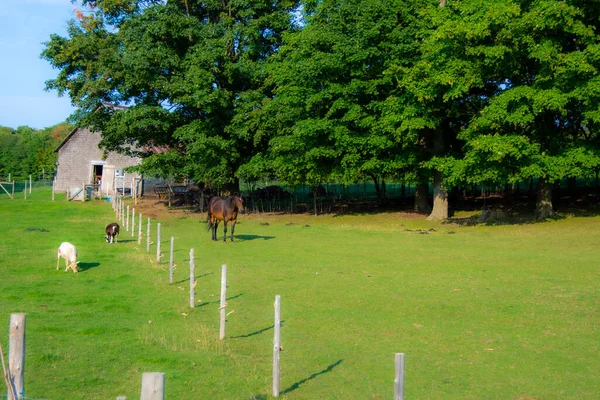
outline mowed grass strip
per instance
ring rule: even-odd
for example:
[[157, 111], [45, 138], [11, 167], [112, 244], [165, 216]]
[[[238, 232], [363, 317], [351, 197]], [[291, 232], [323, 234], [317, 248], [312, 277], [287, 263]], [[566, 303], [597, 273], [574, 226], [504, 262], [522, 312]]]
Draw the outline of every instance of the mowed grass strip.
[[[157, 265], [155, 244], [148, 254], [123, 228], [118, 244], [108, 245], [103, 238], [105, 225], [116, 220], [108, 202], [51, 202], [48, 189], [37, 189], [25, 200], [0, 198], [0, 215], [3, 233], [0, 242], [0, 315], [4, 317], [7, 331], [10, 312], [27, 312], [26, 396], [31, 398], [64, 399], [138, 398], [142, 372], [165, 371], [167, 399], [270, 399], [274, 296], [282, 295], [281, 399], [387, 399], [393, 396], [394, 352], [406, 353], [406, 397], [418, 399], [596, 399], [600, 386], [598, 375], [599, 275], [600, 217], [567, 218], [536, 224], [487, 226], [463, 226], [433, 223], [401, 213], [348, 216], [266, 215], [241, 215], [234, 243], [211, 242], [204, 215], [190, 213], [161, 216], [163, 261]], [[56, 249], [63, 240], [78, 246], [81, 273], [56, 271]], [[218, 341], [220, 265], [228, 264], [228, 320], [225, 341]], [[189, 308], [189, 248], [196, 249], [197, 308]], [[170, 236], [175, 236], [175, 284], [167, 283]], [[156, 219], [152, 219], [152, 241], [156, 241]], [[8, 334], [0, 342], [7, 349]]]

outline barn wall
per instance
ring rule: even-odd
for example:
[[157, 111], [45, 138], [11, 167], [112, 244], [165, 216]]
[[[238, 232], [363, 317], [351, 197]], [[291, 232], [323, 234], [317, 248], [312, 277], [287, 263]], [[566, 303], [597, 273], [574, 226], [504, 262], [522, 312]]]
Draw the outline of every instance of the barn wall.
[[[102, 160], [103, 151], [97, 147], [101, 138], [99, 133], [95, 132], [91, 132], [87, 129], [78, 129], [62, 146], [58, 151], [58, 162], [55, 189], [58, 192], [64, 192], [69, 188], [80, 187], [83, 183], [88, 184], [92, 184], [92, 161], [104, 161], [106, 165], [112, 165], [117, 169], [122, 169], [129, 166], [138, 165], [139, 159], [112, 152], [110, 152], [105, 160]], [[137, 174], [125, 173], [123, 178], [126, 183], [126, 188], [130, 186], [131, 178], [140, 176]]]

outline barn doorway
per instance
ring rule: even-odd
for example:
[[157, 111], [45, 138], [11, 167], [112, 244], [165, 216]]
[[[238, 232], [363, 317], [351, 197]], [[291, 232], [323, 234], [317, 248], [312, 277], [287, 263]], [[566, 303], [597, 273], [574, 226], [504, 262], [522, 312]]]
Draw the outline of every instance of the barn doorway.
[[100, 187], [102, 179], [103, 171], [103, 165], [93, 165], [93, 183], [94, 185], [98, 185]]

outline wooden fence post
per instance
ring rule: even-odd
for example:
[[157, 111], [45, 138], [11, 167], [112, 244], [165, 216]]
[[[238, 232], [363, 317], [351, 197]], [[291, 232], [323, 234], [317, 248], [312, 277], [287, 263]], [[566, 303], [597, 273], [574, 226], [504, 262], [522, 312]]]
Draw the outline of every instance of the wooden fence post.
[[17, 400], [24, 399], [24, 373], [25, 353], [26, 341], [25, 343], [26, 320], [26, 314], [22, 313], [15, 313], [10, 315], [9, 343], [8, 366], [9, 374]]
[[170, 253], [169, 272], [169, 283], [171, 284], [173, 283], [173, 279], [174, 259], [174, 237], [171, 237], [170, 246]]
[[195, 271], [194, 252], [194, 248], [190, 249], [190, 306], [191, 308], [195, 308]]
[[32, 185], [32, 176], [30, 173], [29, 178], [29, 192], [31, 195]]
[[150, 218], [148, 218], [147, 225], [146, 242], [146, 250], [148, 254], [150, 251]]
[[119, 396], [115, 399], [118, 400], [126, 400], [126, 397], [124, 396]]
[[24, 198], [26, 201], [27, 197], [27, 181], [25, 181], [24, 194]]
[[130, 211], [130, 207], [131, 206], [127, 205], [126, 212], [126, 231], [129, 231], [129, 219]]
[[142, 213], [139, 214], [138, 223], [138, 245], [141, 245], [142, 232], [143, 218]]
[[152, 373], [142, 373], [142, 383], [141, 400], [164, 400], [165, 382], [165, 373], [154, 372]]
[[131, 237], [134, 237], [135, 233], [135, 206], [132, 210], [131, 218], [131, 222], [132, 226], [131, 227]]
[[220, 334], [219, 336], [220, 340], [223, 340], [225, 336], [226, 310], [227, 305], [226, 300], [226, 287], [227, 289], [226, 281], [226, 277], [227, 267], [224, 263], [222, 266], [221, 284], [220, 307]]
[[280, 295], [276, 295], [275, 299], [274, 308], [274, 334], [273, 357], [273, 397], [279, 397], [280, 379], [280, 351], [281, 347], [280, 342], [280, 329], [281, 323], [280, 302]]
[[394, 391], [394, 400], [404, 400], [404, 353], [395, 353], [395, 370]]
[[157, 234], [156, 253], [156, 260], [158, 264], [160, 264], [161, 258], [161, 223], [157, 223]]

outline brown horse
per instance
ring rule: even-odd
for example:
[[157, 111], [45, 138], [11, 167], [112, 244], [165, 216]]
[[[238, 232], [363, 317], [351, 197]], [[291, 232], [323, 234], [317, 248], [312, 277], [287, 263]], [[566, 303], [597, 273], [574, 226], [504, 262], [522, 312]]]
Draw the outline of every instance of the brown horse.
[[231, 241], [234, 242], [234, 230], [237, 219], [238, 212], [244, 209], [243, 200], [240, 196], [235, 195], [227, 198], [226, 200], [219, 197], [214, 197], [210, 199], [208, 207], [207, 226], [208, 230], [212, 229], [212, 240], [217, 241], [217, 228], [220, 221], [224, 221], [224, 237], [223, 241], [225, 242], [227, 237], [227, 222], [231, 220]]

